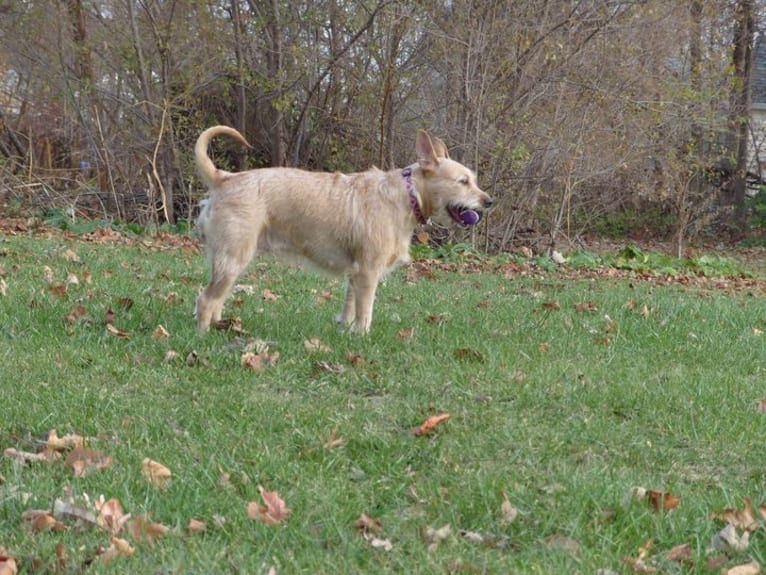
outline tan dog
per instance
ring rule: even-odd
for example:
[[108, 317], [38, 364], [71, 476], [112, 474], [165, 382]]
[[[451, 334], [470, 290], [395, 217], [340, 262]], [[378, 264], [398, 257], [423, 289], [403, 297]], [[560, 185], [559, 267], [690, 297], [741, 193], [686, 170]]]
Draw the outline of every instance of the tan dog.
[[237, 131], [227, 126], [215, 126], [203, 131], [195, 144], [195, 156], [198, 172], [210, 190], [210, 198], [204, 202], [198, 222], [206, 247], [210, 268], [209, 284], [197, 299], [196, 314], [199, 331], [207, 331], [211, 322], [220, 321], [223, 304], [234, 283], [257, 251], [285, 251], [302, 257], [321, 269], [347, 278], [345, 304], [339, 320], [356, 332], [369, 332], [377, 285], [386, 272], [409, 261], [409, 247], [414, 227], [432, 217], [439, 222], [475, 223], [493, 200], [477, 186], [474, 172], [449, 157], [444, 143], [420, 130], [416, 140], [417, 163], [404, 170], [383, 171], [375, 169], [347, 175], [339, 173], [318, 173], [279, 167], [232, 173], [217, 169], [207, 154], [209, 142], [215, 136], [226, 135], [247, 146], [246, 139]]

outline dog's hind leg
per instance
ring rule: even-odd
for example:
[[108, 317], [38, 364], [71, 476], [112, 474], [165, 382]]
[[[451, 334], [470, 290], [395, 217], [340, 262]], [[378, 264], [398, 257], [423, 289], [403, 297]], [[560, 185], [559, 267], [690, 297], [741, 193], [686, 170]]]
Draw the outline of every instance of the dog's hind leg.
[[349, 326], [353, 324], [355, 317], [355, 292], [351, 278], [347, 276], [346, 281], [344, 306], [341, 313], [336, 317], [336, 321], [344, 325]]
[[224, 303], [234, 283], [250, 262], [255, 252], [255, 242], [246, 240], [241, 243], [235, 243], [233, 253], [227, 252], [217, 252], [212, 248], [210, 252], [210, 279], [208, 285], [199, 296], [196, 303], [196, 316], [199, 331], [204, 332], [208, 330], [211, 322], [216, 322], [220, 320]]

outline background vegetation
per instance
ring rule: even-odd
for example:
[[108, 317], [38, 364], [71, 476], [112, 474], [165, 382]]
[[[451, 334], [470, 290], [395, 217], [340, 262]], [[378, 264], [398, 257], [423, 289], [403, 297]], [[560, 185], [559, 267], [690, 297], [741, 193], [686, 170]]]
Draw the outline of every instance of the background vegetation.
[[686, 238], [703, 232], [739, 238], [747, 228], [745, 189], [749, 74], [761, 7], [756, 0], [591, 0], [455, 1], [337, 0], [68, 0], [54, 3], [28, 0], [0, 5], [0, 177], [5, 213], [33, 206], [68, 210], [71, 215], [97, 216], [152, 224], [189, 220], [203, 191], [194, 177], [189, 150], [201, 129], [217, 122], [237, 126], [255, 146], [252, 152], [230, 148], [219, 151], [218, 161], [232, 168], [290, 165], [326, 170], [402, 166], [413, 161], [413, 133], [427, 127], [447, 140], [454, 156], [478, 168], [482, 185], [500, 201], [478, 238], [487, 249], [506, 250], [516, 239], [534, 237], [545, 249], [594, 231], [634, 236], [673, 236], [679, 253]]

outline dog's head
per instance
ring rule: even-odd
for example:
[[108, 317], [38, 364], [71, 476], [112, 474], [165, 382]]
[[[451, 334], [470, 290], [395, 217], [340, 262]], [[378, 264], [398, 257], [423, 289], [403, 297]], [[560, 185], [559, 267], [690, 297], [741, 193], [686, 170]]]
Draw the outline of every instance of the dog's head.
[[420, 130], [417, 135], [416, 150], [423, 181], [421, 196], [426, 217], [432, 217], [435, 221], [445, 224], [452, 222], [465, 225], [478, 223], [484, 211], [492, 205], [492, 198], [478, 187], [476, 176], [473, 171], [456, 161], [450, 159], [445, 145], [440, 139], [431, 137], [424, 131]]

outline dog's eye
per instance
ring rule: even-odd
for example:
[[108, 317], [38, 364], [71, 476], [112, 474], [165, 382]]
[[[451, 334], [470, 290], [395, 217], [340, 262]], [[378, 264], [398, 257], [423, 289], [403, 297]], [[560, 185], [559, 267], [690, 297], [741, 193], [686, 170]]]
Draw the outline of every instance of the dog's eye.
[[468, 185], [469, 183], [469, 178], [465, 176], [462, 177], [458, 179], [458, 183], [462, 185]]

